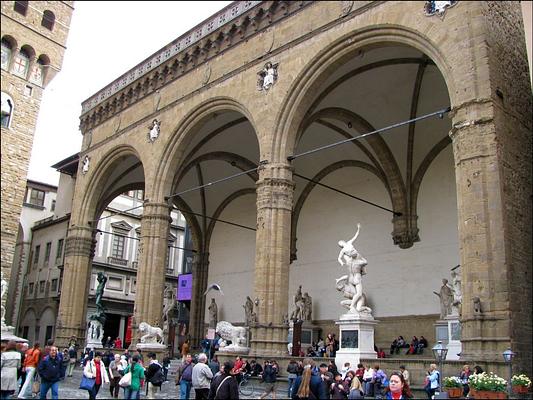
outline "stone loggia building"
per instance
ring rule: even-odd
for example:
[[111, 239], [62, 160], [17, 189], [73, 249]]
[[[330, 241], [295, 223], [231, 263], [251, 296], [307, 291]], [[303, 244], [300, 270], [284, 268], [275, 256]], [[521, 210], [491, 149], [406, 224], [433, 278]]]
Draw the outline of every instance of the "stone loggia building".
[[[1, 231], [1, 268], [3, 279], [10, 282], [20, 216], [25, 193], [27, 172], [31, 153], [34, 132], [43, 91], [48, 84], [61, 68], [73, 9], [73, 1], [2, 1], [1, 6]], [[10, 295], [16, 291], [16, 285], [11, 284]], [[11, 318], [8, 312], [8, 323]]]
[[[58, 341], [85, 336], [86, 291], [90, 272], [96, 221], [108, 202], [125, 188], [146, 190], [133, 328], [143, 321], [158, 326], [162, 310], [166, 243], [171, 208], [181, 209], [191, 227], [197, 256], [193, 269], [193, 300], [191, 308], [191, 335], [196, 342], [205, 334], [207, 285], [217, 281], [226, 295], [217, 297], [220, 319], [242, 324], [245, 318], [241, 306], [248, 295], [256, 302], [258, 323], [252, 327], [251, 355], [279, 356], [286, 353], [287, 327], [284, 323], [299, 283], [313, 298], [313, 321], [327, 330], [335, 329], [334, 320], [343, 312], [334, 279], [344, 273], [337, 264], [338, 240], [352, 238], [358, 221], [363, 227], [355, 246], [369, 261], [364, 289], [378, 321], [376, 339], [384, 345], [398, 335], [424, 335], [430, 339], [439, 311], [438, 299], [433, 293], [455, 265], [462, 265], [462, 359], [494, 364], [499, 372], [502, 351], [510, 346], [516, 354], [515, 368], [531, 372], [531, 92], [520, 4], [512, 2], [448, 2], [447, 8], [434, 8], [437, 2], [315, 1], [246, 1], [233, 3], [157, 52], [82, 103], [81, 127], [84, 137], [66, 247], [64, 278], [57, 325]], [[306, 151], [428, 114], [433, 115], [365, 138], [302, 156]], [[327, 185], [368, 202], [345, 196], [319, 185]], [[209, 218], [228, 220], [241, 226], [226, 225]], [[480, 298], [481, 313], [472, 299]]]

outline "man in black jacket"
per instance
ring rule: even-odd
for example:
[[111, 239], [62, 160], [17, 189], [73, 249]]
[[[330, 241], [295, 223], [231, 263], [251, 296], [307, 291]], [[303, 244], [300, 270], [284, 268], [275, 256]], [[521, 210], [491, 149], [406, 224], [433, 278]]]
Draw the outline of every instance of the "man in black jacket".
[[261, 395], [261, 399], [265, 398], [269, 393], [273, 393], [272, 394], [273, 399], [276, 399], [276, 384], [278, 371], [276, 365], [272, 360], [266, 360], [265, 365], [262, 376], [265, 383], [265, 392]]
[[45, 399], [49, 390], [52, 389], [52, 399], [58, 399], [59, 380], [64, 379], [66, 369], [58, 355], [57, 347], [53, 346], [50, 346], [48, 355], [41, 360], [38, 366], [38, 371], [41, 378], [40, 393], [40, 398]]
[[147, 386], [147, 393], [148, 399], [154, 399], [157, 388], [160, 388], [165, 379], [164, 376], [161, 364], [157, 361], [155, 353], [151, 352], [148, 355], [149, 361], [149, 365], [145, 372], [145, 378], [148, 383]]
[[225, 361], [223, 371], [220, 375], [215, 376], [211, 384], [209, 395], [209, 400], [214, 400], [239, 399], [239, 395], [238, 386], [237, 382], [234, 376], [230, 374], [235, 364], [231, 361]]

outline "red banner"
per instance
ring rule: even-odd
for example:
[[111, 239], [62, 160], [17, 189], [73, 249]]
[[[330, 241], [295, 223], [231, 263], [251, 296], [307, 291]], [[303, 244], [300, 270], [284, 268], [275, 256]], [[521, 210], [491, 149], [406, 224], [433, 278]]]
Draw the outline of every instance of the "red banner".
[[126, 335], [125, 333], [124, 347], [127, 348], [128, 348], [131, 343], [132, 337], [132, 327], [131, 329], [132, 321], [133, 316], [129, 316], [127, 320]]

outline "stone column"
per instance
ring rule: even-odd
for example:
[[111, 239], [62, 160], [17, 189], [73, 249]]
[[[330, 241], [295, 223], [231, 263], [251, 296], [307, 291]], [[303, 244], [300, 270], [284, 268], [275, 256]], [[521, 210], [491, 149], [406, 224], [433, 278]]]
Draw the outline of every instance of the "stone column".
[[141, 235], [139, 247], [139, 265], [137, 273], [137, 279], [134, 309], [134, 319], [132, 325], [132, 344], [136, 344], [139, 338], [138, 325], [142, 322], [146, 322], [151, 325], [162, 328], [163, 299], [166, 268], [166, 256], [168, 249], [168, 239], [171, 219], [170, 214], [170, 208], [167, 203], [146, 202], [144, 206], [141, 222]]
[[[509, 290], [508, 278], [509, 268], [509, 255], [506, 248], [506, 242], [509, 238], [504, 229], [504, 207], [502, 192], [503, 183], [501, 175], [497, 136], [493, 113], [492, 104], [487, 101], [483, 103], [468, 103], [464, 106], [453, 110], [453, 126], [450, 133], [453, 143], [457, 192], [458, 223], [462, 277], [462, 348], [461, 359], [485, 361], [501, 361], [503, 351], [511, 344]], [[476, 310], [473, 299], [480, 298], [481, 312]]]
[[58, 315], [56, 323], [56, 344], [60, 347], [68, 347], [68, 343], [71, 336], [77, 336], [79, 343], [84, 343], [85, 339], [86, 325], [86, 313], [89, 289], [91, 278], [91, 265], [96, 242], [95, 237], [96, 231], [87, 226], [72, 226], [68, 231], [65, 246], [65, 251], [63, 277]]
[[202, 253], [202, 254], [195, 256], [192, 266], [193, 283], [190, 313], [189, 326], [190, 345], [195, 348], [199, 347], [201, 341], [205, 335], [204, 325], [205, 315], [205, 306], [206, 296], [203, 295], [207, 287], [207, 283], [209, 267], [209, 253]]
[[254, 288], [255, 296], [259, 301], [257, 314], [258, 324], [252, 328], [251, 355], [279, 356], [287, 354], [287, 339], [288, 327], [283, 324], [283, 316], [287, 313], [290, 253], [291, 214], [292, 212], [294, 184], [292, 178], [292, 167], [284, 163], [266, 165], [259, 170], [259, 179], [257, 183], [257, 217], [255, 279]]

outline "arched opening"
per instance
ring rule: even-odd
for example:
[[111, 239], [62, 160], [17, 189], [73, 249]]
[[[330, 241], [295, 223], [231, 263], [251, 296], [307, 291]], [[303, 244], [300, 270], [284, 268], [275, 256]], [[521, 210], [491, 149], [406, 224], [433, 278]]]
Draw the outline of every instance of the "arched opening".
[[[328, 321], [336, 320], [342, 311], [343, 289], [336, 289], [335, 278], [347, 273], [337, 260], [340, 249], [336, 241], [352, 239], [357, 229], [357, 222], [362, 225], [360, 234], [354, 245], [361, 255], [368, 260], [367, 273], [363, 278], [364, 292], [374, 316], [381, 321], [374, 335], [377, 347], [387, 347], [394, 336], [403, 335], [407, 337], [424, 335], [431, 343], [435, 341], [434, 321], [439, 318], [439, 298], [431, 293], [418, 290], [421, 280], [427, 287], [439, 289], [442, 278], [450, 276], [450, 270], [459, 264], [459, 242], [457, 228], [457, 204], [453, 155], [448, 135], [451, 125], [450, 118], [430, 118], [402, 125], [394, 129], [300, 157], [302, 153], [447, 108], [450, 104], [447, 85], [439, 69], [427, 54], [413, 47], [394, 43], [375, 44], [347, 51], [340, 58], [328, 61], [305, 89], [294, 96], [305, 100], [305, 108], [293, 113], [292, 126], [299, 126], [290, 142], [284, 142], [287, 149], [292, 149], [295, 187], [291, 248], [290, 293], [295, 293], [298, 286], [320, 301], [315, 303], [312, 318], [318, 324], [334, 330]], [[420, 322], [407, 328], [402, 321], [413, 316]], [[289, 315], [295, 305], [289, 305]], [[397, 333], [398, 326], [406, 327]]]
[[45, 10], [43, 13], [43, 17], [41, 23], [42, 26], [51, 31], [53, 30], [55, 22], [55, 16], [53, 12], [49, 10]]
[[[221, 101], [220, 104], [203, 105], [197, 109], [189, 121], [185, 137], [179, 152], [181, 158], [174, 168], [170, 200], [185, 215], [196, 252], [191, 270], [193, 285], [192, 302], [182, 301], [189, 312], [190, 335], [195, 342], [203, 337], [205, 324], [209, 323], [208, 308], [214, 297], [218, 307], [218, 319], [240, 323], [244, 322], [244, 314], [235, 305], [252, 295], [254, 268], [256, 211], [255, 202], [255, 182], [258, 178], [259, 146], [254, 127], [244, 112], [230, 102]], [[204, 295], [207, 285], [217, 282], [223, 289], [233, 291], [231, 298], [222, 296], [214, 291]], [[239, 282], [238, 288], [233, 284]]]

